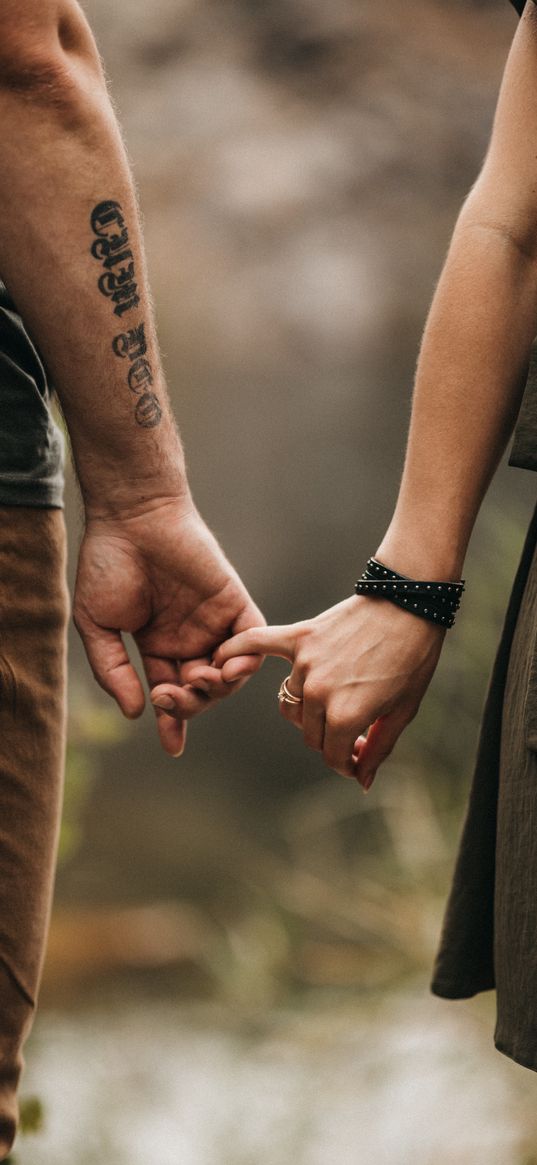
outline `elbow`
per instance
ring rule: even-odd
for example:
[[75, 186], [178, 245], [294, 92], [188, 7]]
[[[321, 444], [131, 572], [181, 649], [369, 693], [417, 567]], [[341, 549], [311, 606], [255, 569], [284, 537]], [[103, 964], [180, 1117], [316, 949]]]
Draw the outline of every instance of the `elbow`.
[[[92, 104], [92, 98], [107, 92], [101, 60], [92, 33], [77, 3], [49, 5], [41, 0], [40, 19], [27, 22], [4, 13], [0, 17], [0, 96], [21, 98], [35, 106], [41, 106], [72, 122], [84, 118], [84, 107]], [[31, 8], [29, 1], [21, 7]]]
[[533, 191], [528, 191], [520, 185], [499, 188], [498, 184], [490, 190], [485, 181], [478, 181], [468, 195], [462, 208], [460, 217], [462, 225], [479, 230], [503, 241], [504, 245], [517, 254], [521, 262], [537, 263], [537, 210]]

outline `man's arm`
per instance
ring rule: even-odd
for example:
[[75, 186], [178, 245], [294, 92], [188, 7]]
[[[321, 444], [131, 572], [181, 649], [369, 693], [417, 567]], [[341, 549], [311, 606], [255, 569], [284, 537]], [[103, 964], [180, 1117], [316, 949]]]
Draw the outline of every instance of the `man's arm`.
[[93, 37], [79, 5], [72, 0], [4, 0], [0, 8], [0, 112], [3, 180], [0, 186], [0, 272], [43, 355], [65, 414], [85, 505], [92, 514], [143, 504], [153, 496], [187, 497], [182, 450], [170, 410], [157, 346], [133, 181]]
[[[122, 642], [121, 631], [134, 634], [153, 696], [163, 682], [172, 694], [178, 722], [162, 713], [158, 720], [163, 747], [176, 756], [184, 746], [184, 720], [238, 685], [228, 685], [209, 667], [196, 692], [179, 684], [179, 660], [206, 659], [231, 631], [263, 622], [261, 615], [193, 505], [186, 478], [180, 440], [172, 417], [158, 351], [133, 182], [93, 36], [77, 0], [2, 0], [0, 7], [0, 123], [2, 127], [2, 180], [0, 184], [0, 272], [46, 362], [67, 422], [88, 522], [80, 554], [73, 614], [95, 676], [128, 716], [138, 716], [144, 707], [143, 689]], [[236, 678], [239, 683], [252, 671], [251, 660], [239, 665]]]

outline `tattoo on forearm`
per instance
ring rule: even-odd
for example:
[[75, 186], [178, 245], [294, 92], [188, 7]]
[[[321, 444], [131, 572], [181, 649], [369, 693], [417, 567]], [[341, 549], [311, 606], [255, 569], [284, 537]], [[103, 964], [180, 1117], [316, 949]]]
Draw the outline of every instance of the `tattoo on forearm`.
[[91, 226], [96, 238], [91, 247], [92, 256], [103, 263], [105, 270], [98, 280], [99, 290], [113, 301], [115, 314], [121, 317], [128, 310], [139, 305], [139, 298], [135, 279], [133, 253], [129, 246], [129, 239], [120, 204], [112, 200], [100, 202], [93, 210], [91, 216]]
[[[121, 317], [124, 313], [137, 307], [140, 301], [135, 276], [133, 256], [120, 204], [112, 199], [98, 203], [91, 214], [91, 227], [96, 237], [91, 247], [92, 256], [103, 263], [105, 270], [98, 280], [99, 290], [114, 303], [114, 313]], [[117, 357], [128, 360], [127, 384], [131, 392], [138, 397], [134, 413], [136, 422], [143, 428], [152, 428], [158, 425], [162, 417], [162, 409], [157, 396], [150, 389], [153, 384], [153, 372], [148, 358], [144, 321], [134, 327], [115, 336], [112, 341], [112, 348]]]
[[112, 342], [113, 352], [122, 359], [128, 358], [129, 362], [127, 381], [129, 389], [135, 394], [139, 396], [135, 409], [135, 418], [138, 424], [146, 428], [155, 427], [161, 421], [162, 411], [157, 396], [147, 389], [153, 384], [153, 375], [150, 363], [146, 357], [147, 347], [145, 338], [144, 323], [142, 322], [133, 329], [115, 336]]

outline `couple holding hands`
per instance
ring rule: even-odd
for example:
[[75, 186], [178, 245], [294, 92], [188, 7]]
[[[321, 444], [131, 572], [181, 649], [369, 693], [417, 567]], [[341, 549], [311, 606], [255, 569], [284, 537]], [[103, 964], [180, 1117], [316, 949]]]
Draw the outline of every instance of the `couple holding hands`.
[[[490, 141], [480, 174], [462, 205], [426, 323], [417, 364], [405, 461], [393, 517], [353, 590], [323, 613], [287, 626], [269, 627], [191, 499], [180, 440], [168, 399], [154, 322], [135, 187], [95, 39], [78, 0], [6, 0], [0, 7], [0, 99], [3, 181], [0, 186], [0, 377], [0, 638], [0, 807], [3, 829], [0, 851], [0, 1054], [5, 1068], [0, 1096], [0, 1161], [7, 1157], [17, 1128], [21, 1050], [35, 1015], [53, 894], [65, 753], [67, 591], [62, 439], [49, 405], [55, 389], [65, 421], [82, 496], [84, 525], [72, 612], [94, 675], [130, 719], [143, 713], [144, 690], [121, 635], [130, 632], [138, 647], [164, 751], [175, 757], [183, 752], [188, 720], [241, 688], [269, 655], [281, 656], [290, 666], [279, 693], [279, 709], [330, 768], [368, 788], [405, 727], [416, 714], [436, 667], [464, 587], [461, 576], [469, 539], [483, 499], [518, 420], [511, 464], [537, 470], [537, 385], [524, 395], [537, 321], [537, 7], [526, 3], [509, 52]], [[469, 812], [433, 982], [435, 992], [454, 998], [498, 986], [498, 1048], [537, 1070], [537, 831], [529, 826], [537, 819], [536, 510], [517, 573], [485, 711]]]
[[[439, 586], [447, 574], [436, 566], [432, 546], [420, 555], [415, 540], [405, 539], [393, 525], [377, 552], [379, 580], [371, 573], [358, 590], [320, 615], [287, 626], [269, 627], [193, 506], [182, 501], [155, 501], [148, 514], [130, 516], [127, 529], [114, 530], [113, 523], [96, 520], [88, 532], [81, 552], [75, 616], [97, 676], [127, 715], [136, 716], [144, 707], [140, 682], [111, 623], [134, 632], [151, 690], [162, 746], [173, 756], [182, 755], [188, 719], [239, 689], [259, 668], [266, 655], [281, 656], [292, 666], [277, 695], [282, 715], [302, 732], [305, 745], [322, 753], [328, 766], [344, 776], [356, 778], [367, 791], [381, 762], [392, 750], [403, 728], [414, 716], [437, 664], [447, 625], [437, 601], [425, 599], [425, 617], [416, 617], [409, 573], [429, 576], [423, 587]], [[98, 626], [99, 612], [94, 610], [94, 596], [103, 592], [103, 563], [117, 587], [113, 612], [108, 601], [107, 630]], [[149, 557], [157, 558], [162, 580], [166, 574], [168, 593], [163, 597]], [[396, 582], [391, 563], [405, 566], [405, 581]], [[447, 579], [454, 579], [458, 562], [439, 557], [451, 569]], [[173, 562], [177, 563], [176, 582], [169, 589]], [[144, 617], [151, 609], [159, 613], [151, 620]], [[158, 552], [152, 556], [151, 545], [158, 541]], [[389, 592], [381, 579], [390, 577]], [[443, 581], [442, 590], [455, 584]], [[101, 579], [95, 587], [97, 569]], [[143, 630], [135, 627], [143, 619]]]

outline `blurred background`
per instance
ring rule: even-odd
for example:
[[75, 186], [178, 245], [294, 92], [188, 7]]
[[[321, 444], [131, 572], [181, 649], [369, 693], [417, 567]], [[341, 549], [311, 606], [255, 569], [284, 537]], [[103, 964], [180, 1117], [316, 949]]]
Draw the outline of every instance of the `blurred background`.
[[[494, 995], [463, 1003], [442, 1002], [429, 994], [429, 980], [465, 804], [482, 704], [508, 595], [535, 497], [535, 476], [502, 464], [483, 505], [466, 563], [467, 594], [420, 712], [365, 798], [356, 784], [330, 773], [279, 715], [275, 696], [286, 665], [273, 659], [235, 699], [192, 725], [184, 758], [172, 761], [159, 750], [152, 712], [128, 724], [95, 685], [75, 633], [71, 645], [69, 748], [60, 859], [40, 1010], [28, 1044], [22, 1091], [30, 1133], [19, 1135], [12, 1159], [26, 1165], [291, 1165], [529, 1165], [537, 1161], [534, 1076], [493, 1051]], [[517, 17], [507, 0], [416, 0], [386, 5], [364, 0], [86, 0], [138, 184], [160, 341], [198, 505], [271, 623], [313, 615], [347, 595], [388, 525], [401, 471], [420, 334], [460, 206], [477, 174], [488, 142], [498, 88]], [[72, 577], [80, 528], [76, 483], [67, 487]]]

